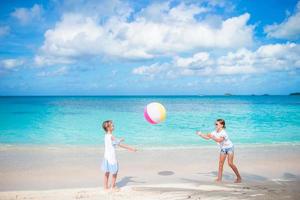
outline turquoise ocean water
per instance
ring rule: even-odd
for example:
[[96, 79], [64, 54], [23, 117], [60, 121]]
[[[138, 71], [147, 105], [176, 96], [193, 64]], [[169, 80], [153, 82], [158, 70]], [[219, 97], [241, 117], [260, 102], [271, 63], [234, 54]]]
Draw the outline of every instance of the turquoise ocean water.
[[[261, 144], [300, 143], [300, 96], [169, 96], [161, 97], [157, 96], [141, 97], [133, 96], [131, 97], [0, 97], [0, 144], [71, 145], [97, 145], [103, 143], [103, 132], [101, 126], [102, 120], [111, 119], [115, 122], [115, 134], [120, 137], [124, 137], [127, 143], [148, 147], [193, 147], [214, 144], [202, 140], [195, 134], [195, 130], [210, 131], [214, 130], [214, 121], [218, 118], [226, 119], [227, 131], [235, 144]], [[161, 102], [167, 108], [167, 118], [165, 122], [157, 125], [148, 124], [143, 116], [143, 109], [149, 102]]]

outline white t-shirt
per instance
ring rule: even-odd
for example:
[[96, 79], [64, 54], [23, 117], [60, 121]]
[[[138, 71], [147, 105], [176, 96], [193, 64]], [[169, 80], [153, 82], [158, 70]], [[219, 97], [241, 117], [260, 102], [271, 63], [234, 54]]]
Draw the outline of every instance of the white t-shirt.
[[224, 138], [223, 142], [220, 142], [219, 145], [221, 149], [225, 148], [229, 148], [233, 147], [233, 143], [230, 141], [229, 137], [224, 129], [223, 129], [219, 132], [215, 131], [214, 130], [211, 134], [217, 138], [221, 138], [222, 137]]
[[105, 134], [104, 140], [105, 144], [105, 148], [104, 157], [108, 162], [110, 164], [116, 164], [117, 162], [115, 150], [115, 145], [113, 141], [112, 140], [112, 135], [110, 134]]

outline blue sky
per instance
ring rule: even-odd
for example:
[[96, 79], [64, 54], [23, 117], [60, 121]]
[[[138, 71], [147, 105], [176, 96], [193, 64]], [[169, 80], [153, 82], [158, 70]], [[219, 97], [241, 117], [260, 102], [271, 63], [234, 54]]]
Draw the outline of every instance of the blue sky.
[[293, 0], [268, 0], [264, 1], [242, 0], [229, 1], [217, 0], [160, 1], [74, 0], [27, 1], [1, 0], [0, 7], [0, 95], [155, 95], [216, 94], [232, 93], [237, 94], [286, 94], [299, 91], [300, 79], [300, 2]]

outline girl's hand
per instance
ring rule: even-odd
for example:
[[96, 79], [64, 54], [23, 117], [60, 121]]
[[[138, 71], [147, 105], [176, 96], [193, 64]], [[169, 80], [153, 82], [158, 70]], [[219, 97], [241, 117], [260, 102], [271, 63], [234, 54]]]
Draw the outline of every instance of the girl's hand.
[[119, 146], [120, 147], [125, 149], [131, 152], [136, 152], [137, 150], [137, 149], [126, 144], [122, 143], [120, 143]]
[[133, 152], [137, 152], [137, 149], [136, 148], [132, 148], [128, 151]]
[[200, 131], [196, 131], [196, 134], [202, 138], [207, 140], [211, 139], [211, 134], [209, 133], [210, 134], [205, 134]]
[[211, 138], [213, 137], [211, 133], [207, 134], [208, 137]]
[[119, 138], [121, 139], [118, 141], [123, 142], [126, 140], [124, 138]]
[[202, 132], [200, 131], [196, 131], [196, 134], [199, 136], [203, 135], [202, 134]]

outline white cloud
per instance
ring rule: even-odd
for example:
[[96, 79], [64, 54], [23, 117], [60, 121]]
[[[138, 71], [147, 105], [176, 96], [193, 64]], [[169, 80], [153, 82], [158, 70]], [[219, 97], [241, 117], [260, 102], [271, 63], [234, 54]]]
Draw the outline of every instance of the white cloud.
[[59, 7], [60, 10], [65, 13], [79, 13], [85, 16], [88, 16], [98, 18], [106, 18], [116, 13], [120, 16], [128, 16], [132, 11], [132, 9], [127, 2], [126, 4], [125, 1], [119, 0], [69, 0], [65, 0], [63, 1], [55, 1], [56, 7]]
[[55, 58], [55, 55], [47, 56], [40, 56], [38, 55], [34, 57], [34, 64], [35, 62], [36, 66], [41, 67], [48, 65], [61, 64], [70, 64], [74, 61], [73, 60], [66, 57], [60, 56], [56, 56]]
[[47, 77], [60, 76], [64, 75], [68, 72], [68, 68], [65, 66], [61, 67], [56, 70], [52, 71], [44, 71], [37, 74], [37, 76], [42, 77]]
[[24, 60], [22, 59], [3, 59], [5, 60], [1, 60], [0, 63], [3, 68], [8, 69], [14, 69], [18, 67], [23, 65], [24, 64]]
[[205, 52], [199, 52], [188, 58], [177, 57], [175, 58], [175, 62], [176, 66], [181, 67], [190, 67], [188, 68], [195, 67], [199, 67], [199, 63], [201, 63], [201, 66], [211, 64], [211, 62], [209, 58], [210, 57], [209, 53]]
[[297, 4], [295, 13], [292, 15], [288, 17], [283, 22], [279, 24], [267, 25], [264, 29], [264, 30], [268, 37], [283, 39], [299, 39], [300, 37], [300, 0]]
[[246, 49], [239, 49], [238, 51], [234, 52], [230, 52], [226, 55], [221, 57], [216, 60], [217, 67], [216, 68], [216, 73], [222, 75], [242, 74], [246, 74], [257, 73], [257, 69], [253, 65], [255, 61], [255, 52], [252, 52]]
[[207, 12], [208, 8], [195, 5], [191, 4], [192, 5], [187, 5], [182, 3], [175, 7], [171, 8], [169, 4], [171, 4], [169, 2], [165, 2], [161, 3], [156, 2], [156, 3], [151, 4], [136, 14], [136, 20], [139, 21], [144, 21], [145, 19], [148, 21], [160, 23], [163, 22], [172, 22], [176, 21], [187, 22], [195, 21], [195, 20], [194, 16], [198, 14]]
[[[156, 57], [172, 55], [178, 53], [198, 50], [206, 48], [237, 48], [251, 45], [253, 41], [253, 26], [247, 24], [250, 17], [248, 13], [235, 17], [230, 18], [222, 21], [219, 27], [212, 25], [208, 21], [196, 19], [195, 15], [209, 11], [204, 7], [194, 5], [188, 5], [182, 4], [172, 7], [167, 3], [161, 4], [153, 4], [143, 9], [139, 13], [121, 14], [116, 14], [110, 17], [104, 22], [99, 22], [99, 18], [93, 17], [78, 13], [65, 13], [59, 22], [57, 22], [54, 28], [46, 31], [44, 43], [38, 56], [50, 59], [58, 56], [70, 59], [88, 55], [97, 56], [109, 56], [128, 59], [148, 59]], [[132, 15], [132, 18], [127, 18]]]
[[10, 30], [10, 27], [8, 26], [0, 26], [0, 37], [4, 36], [8, 34], [9, 34]]
[[151, 75], [159, 73], [165, 70], [165, 67], [168, 67], [168, 65], [165, 66], [157, 63], [155, 63], [149, 66], [143, 66], [133, 69], [133, 71], [131, 71], [135, 74], [142, 75], [148, 75], [152, 76]]
[[11, 17], [12, 16], [18, 20], [22, 25], [26, 25], [32, 21], [35, 20], [40, 20], [42, 15], [43, 10], [42, 6], [38, 5], [39, 4], [34, 4], [33, 7], [29, 8], [16, 8], [14, 12], [11, 13]]
[[246, 75], [260, 73], [266, 73], [276, 71], [292, 71], [300, 69], [300, 45], [293, 43], [287, 43], [285, 44], [273, 44], [260, 46], [257, 50], [253, 51], [243, 48], [239, 49], [234, 52], [230, 52], [221, 56], [216, 56], [212, 55], [207, 52], [199, 52], [190, 57], [175, 57], [172, 61], [164, 63], [156, 63], [149, 66], [143, 66], [133, 69], [132, 74], [145, 75], [154, 77], [156, 75], [162, 77], [174, 77], [187, 75], [190, 76], [194, 75], [199, 76], [231, 75]]

